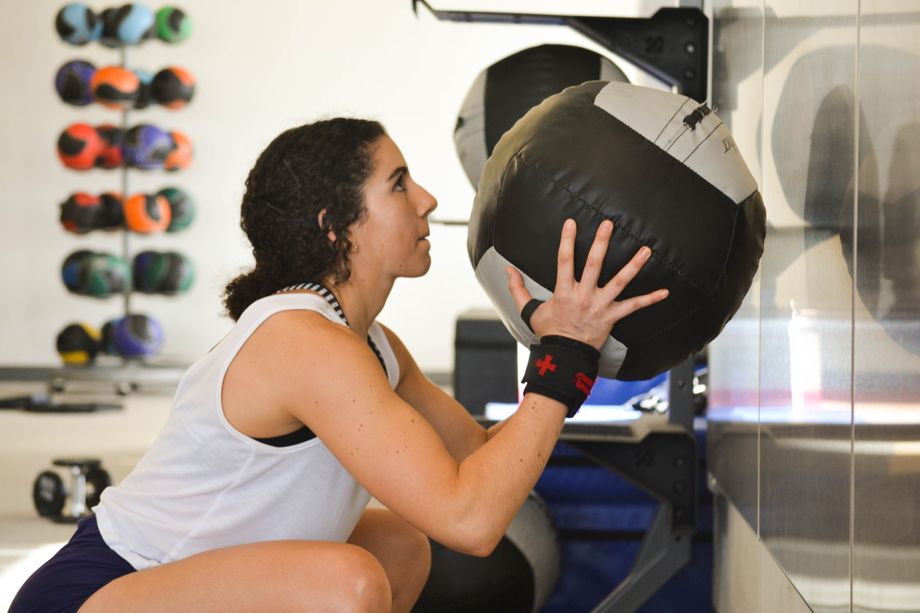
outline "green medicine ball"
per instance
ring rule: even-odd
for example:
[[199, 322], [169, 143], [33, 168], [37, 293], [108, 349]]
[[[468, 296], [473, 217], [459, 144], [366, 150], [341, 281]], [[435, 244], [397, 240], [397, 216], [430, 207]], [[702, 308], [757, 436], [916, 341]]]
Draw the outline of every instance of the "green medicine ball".
[[183, 41], [190, 35], [192, 27], [191, 21], [187, 15], [181, 9], [174, 7], [164, 7], [156, 12], [155, 22], [156, 36], [165, 42], [173, 44]]
[[99, 352], [101, 337], [98, 331], [84, 323], [73, 323], [66, 326], [58, 335], [56, 341], [56, 349], [65, 364], [84, 366], [92, 363]]
[[100, 298], [106, 298], [121, 293], [131, 284], [131, 272], [126, 262], [117, 256], [105, 253], [95, 253], [86, 264], [86, 274], [84, 290], [85, 295]]
[[187, 292], [191, 287], [194, 281], [195, 271], [194, 266], [191, 260], [183, 254], [176, 252], [167, 252], [163, 254], [167, 262], [167, 273], [160, 288], [161, 292], [168, 295], [182, 294]]
[[175, 187], [166, 187], [157, 192], [157, 195], [162, 196], [166, 199], [169, 204], [171, 212], [171, 221], [166, 231], [172, 233], [187, 229], [194, 219], [196, 211], [196, 207], [194, 202], [190, 195], [182, 189]]

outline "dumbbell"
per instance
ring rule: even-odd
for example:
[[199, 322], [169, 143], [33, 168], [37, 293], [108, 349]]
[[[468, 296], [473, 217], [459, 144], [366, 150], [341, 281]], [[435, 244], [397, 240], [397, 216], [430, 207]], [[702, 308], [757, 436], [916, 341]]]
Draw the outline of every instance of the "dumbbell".
[[[33, 501], [40, 516], [50, 518], [57, 522], [66, 523], [74, 523], [89, 513], [89, 509], [99, 503], [102, 491], [111, 484], [110, 474], [102, 468], [100, 459], [86, 458], [59, 458], [52, 461], [53, 466], [68, 467], [71, 477], [69, 488], [65, 484], [63, 478], [55, 471], [48, 470], [39, 474], [33, 485]], [[70, 498], [69, 513], [63, 513], [68, 494]]]

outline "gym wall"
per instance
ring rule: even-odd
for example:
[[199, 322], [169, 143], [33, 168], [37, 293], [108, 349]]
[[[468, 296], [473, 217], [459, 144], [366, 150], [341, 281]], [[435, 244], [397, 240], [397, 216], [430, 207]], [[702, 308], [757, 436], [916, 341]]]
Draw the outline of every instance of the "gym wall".
[[[187, 189], [200, 206], [192, 227], [177, 236], [132, 236], [132, 254], [145, 249], [178, 249], [195, 262], [198, 276], [191, 292], [179, 298], [134, 295], [133, 310], [157, 316], [166, 333], [162, 360], [188, 364], [212, 347], [231, 326], [219, 302], [225, 282], [252, 262], [237, 221], [244, 179], [259, 153], [282, 129], [327, 116], [349, 114], [380, 119], [401, 147], [415, 178], [440, 200], [436, 218], [466, 219], [474, 195], [456, 157], [452, 137], [457, 112], [472, 81], [485, 66], [524, 47], [555, 42], [603, 51], [566, 27], [442, 23], [421, 9], [415, 18], [408, 0], [337, 2], [278, 0], [268, 3], [228, 3], [215, 0], [182, 0], [174, 3], [187, 11], [195, 24], [191, 38], [172, 47], [153, 40], [129, 51], [128, 65], [154, 71], [174, 63], [189, 68], [199, 83], [194, 101], [179, 113], [155, 107], [132, 113], [132, 123], [142, 121], [188, 132], [196, 146], [193, 167], [177, 174], [131, 171], [131, 192], [156, 190], [172, 183]], [[4, 289], [0, 303], [0, 366], [57, 365], [53, 338], [66, 323], [80, 320], [96, 326], [121, 313], [121, 298], [98, 300], [68, 294], [60, 280], [60, 265], [66, 255], [80, 247], [120, 253], [120, 235], [95, 232], [82, 238], [65, 233], [58, 224], [58, 204], [74, 191], [98, 192], [119, 188], [118, 172], [98, 170], [75, 172], [63, 168], [54, 154], [57, 135], [68, 123], [117, 121], [118, 113], [95, 105], [79, 109], [63, 104], [54, 93], [53, 75], [62, 62], [83, 57], [98, 66], [118, 63], [118, 54], [97, 44], [71, 48], [56, 37], [52, 19], [64, 0], [17, 1], [0, 23], [0, 78], [5, 94], [0, 101], [0, 119], [7, 144], [0, 154], [0, 274]], [[432, 269], [424, 279], [399, 281], [380, 319], [400, 334], [426, 372], [452, 370], [454, 321], [458, 312], [490, 304], [475, 279], [466, 254], [466, 228], [432, 225]], [[449, 6], [473, 9], [552, 11], [559, 3], [496, 2], [475, 4], [459, 0]], [[610, 14], [605, 2], [568, 3], [574, 12]], [[640, 14], [647, 2], [617, 2], [618, 15]], [[633, 82], [644, 82], [626, 63], [619, 63]], [[89, 2], [96, 11], [115, 4]]]

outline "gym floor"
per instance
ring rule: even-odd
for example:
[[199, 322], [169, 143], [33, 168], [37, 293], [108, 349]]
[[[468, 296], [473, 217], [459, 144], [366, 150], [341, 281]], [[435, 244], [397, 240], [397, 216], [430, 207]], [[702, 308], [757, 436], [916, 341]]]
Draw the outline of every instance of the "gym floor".
[[[0, 411], [0, 546], [0, 611], [6, 611], [13, 597], [24, 580], [68, 539], [74, 530], [74, 524], [60, 524], [38, 516], [32, 502], [32, 484], [38, 473], [50, 469], [57, 470], [68, 484], [69, 476], [60, 468], [52, 467], [51, 460], [61, 457], [94, 457], [102, 460], [102, 465], [110, 474], [114, 482], [120, 481], [131, 469], [152, 441], [167, 417], [171, 399], [170, 393], [133, 394], [126, 398], [97, 398], [124, 404], [123, 410], [76, 414], [46, 414], [17, 411]], [[0, 388], [0, 398], [44, 391], [43, 386], [2, 384]]]

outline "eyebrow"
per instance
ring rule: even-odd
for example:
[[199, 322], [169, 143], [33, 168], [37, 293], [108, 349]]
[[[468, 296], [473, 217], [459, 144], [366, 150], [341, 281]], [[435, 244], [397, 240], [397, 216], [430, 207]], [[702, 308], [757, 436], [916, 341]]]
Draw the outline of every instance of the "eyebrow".
[[405, 166], [400, 166], [395, 169], [387, 179], [387, 182], [389, 182], [400, 174], [408, 173], [408, 168]]

